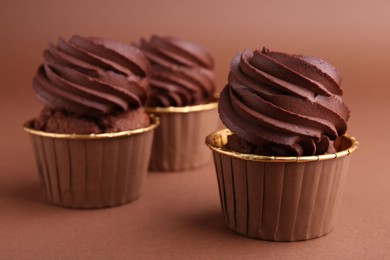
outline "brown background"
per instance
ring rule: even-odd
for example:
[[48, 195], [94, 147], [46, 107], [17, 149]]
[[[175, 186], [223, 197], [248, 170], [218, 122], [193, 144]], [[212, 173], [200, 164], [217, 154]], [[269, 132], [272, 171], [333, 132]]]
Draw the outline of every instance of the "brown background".
[[[390, 1], [325, 1], [321, 4], [310, 1], [173, 1], [147, 1], [143, 0], [125, 1], [38, 1], [0, 0], [0, 77], [2, 82], [0, 96], [0, 146], [0, 258], [11, 259], [33, 258], [38, 259], [92, 258], [143, 259], [223, 258], [228, 259], [261, 257], [275, 259], [313, 258], [330, 259], [390, 259], [390, 181], [388, 165], [390, 114], [390, 28]], [[67, 38], [74, 34], [108, 37], [126, 42], [136, 42], [141, 36], [148, 37], [154, 33], [161, 35], [172, 35], [199, 43], [208, 48], [215, 57], [217, 83], [220, 89], [225, 85], [230, 60], [236, 52], [245, 48], [252, 49], [265, 46], [273, 50], [318, 56], [330, 62], [340, 69], [344, 77], [345, 100], [352, 110], [349, 132], [360, 141], [361, 147], [353, 157], [342, 206], [334, 231], [325, 237], [307, 242], [289, 243], [276, 243], [253, 240], [237, 235], [226, 228], [221, 215], [215, 173], [211, 163], [197, 170], [179, 173], [149, 174], [142, 199], [125, 206], [101, 210], [71, 210], [50, 205], [44, 202], [28, 137], [21, 129], [23, 122], [37, 114], [41, 108], [31, 88], [31, 80], [41, 60], [42, 52], [50, 40], [55, 42], [60, 35]]]

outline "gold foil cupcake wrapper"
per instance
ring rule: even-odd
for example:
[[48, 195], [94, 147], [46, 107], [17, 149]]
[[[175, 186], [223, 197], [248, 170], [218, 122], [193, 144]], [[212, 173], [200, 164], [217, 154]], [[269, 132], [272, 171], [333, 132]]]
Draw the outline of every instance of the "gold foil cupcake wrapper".
[[144, 181], [147, 171], [153, 137], [153, 130], [158, 124], [158, 119], [153, 117], [151, 126], [139, 131], [127, 131], [117, 133], [113, 135], [95, 135], [91, 136], [81, 135], [68, 135], [60, 134], [46, 133], [29, 128], [31, 123], [25, 124], [25, 129], [30, 135], [40, 178], [41, 186], [48, 201], [59, 206], [75, 208], [100, 208], [120, 205], [137, 199], [141, 194]]
[[216, 109], [218, 106], [218, 100], [216, 97], [215, 100], [212, 102], [204, 104], [195, 105], [191, 106], [177, 107], [169, 106], [171, 107], [145, 107], [145, 111], [149, 113], [154, 113], [158, 114], [167, 113], [187, 113], [198, 112], [208, 110]]
[[279, 158], [270, 158], [241, 156], [242, 154], [227, 151], [215, 148], [221, 148], [220, 140], [225, 140], [230, 131], [223, 130], [209, 135], [206, 140], [207, 145], [212, 149], [217, 176], [221, 206], [225, 221], [229, 228], [245, 236], [258, 239], [277, 241], [295, 241], [306, 240], [323, 236], [330, 232], [334, 226], [336, 217], [340, 204], [348, 169], [350, 158], [349, 154], [356, 150], [358, 144], [354, 138], [345, 135], [342, 148], [350, 152], [338, 154], [333, 157], [319, 157], [319, 159], [302, 160], [290, 159], [286, 161]]
[[340, 152], [339, 150], [337, 153], [318, 155], [308, 156], [266, 156], [251, 154], [245, 154], [227, 150], [222, 147], [228, 142], [228, 136], [233, 133], [228, 129], [224, 129], [211, 134], [206, 137], [206, 145], [211, 149], [219, 153], [234, 157], [245, 160], [264, 162], [307, 162], [334, 159], [341, 157], [346, 156], [357, 150], [359, 144], [354, 137], [349, 137], [348, 135], [342, 136], [338, 144]]
[[155, 108], [147, 111], [155, 113], [160, 119], [160, 126], [155, 132], [149, 169], [153, 171], [176, 171], [193, 169], [201, 166], [212, 160], [212, 157], [204, 145], [204, 138], [209, 132], [217, 130], [220, 123], [217, 113], [217, 102], [189, 107], [167, 108]]
[[26, 122], [23, 127], [25, 131], [31, 134], [41, 136], [60, 139], [100, 139], [113, 138], [133, 135], [142, 133], [150, 131], [154, 129], [159, 126], [160, 122], [159, 118], [153, 114], [149, 114], [151, 122], [149, 126], [132, 130], [128, 130], [124, 131], [110, 133], [90, 134], [74, 134], [54, 133], [37, 130], [33, 128], [33, 124], [34, 120], [32, 119]]

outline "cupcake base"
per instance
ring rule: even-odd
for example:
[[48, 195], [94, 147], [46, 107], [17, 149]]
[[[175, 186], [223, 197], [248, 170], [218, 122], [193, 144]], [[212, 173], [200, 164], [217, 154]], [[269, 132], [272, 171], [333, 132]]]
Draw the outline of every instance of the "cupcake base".
[[222, 211], [226, 222], [229, 228], [245, 236], [258, 239], [274, 241], [298, 241], [316, 238], [326, 235], [333, 229], [335, 220], [340, 204], [349, 165], [349, 154], [357, 149], [358, 143], [352, 138], [344, 136], [341, 140], [339, 153], [320, 156], [292, 157], [273, 157], [242, 154], [220, 149], [226, 142], [230, 131], [222, 130], [207, 137], [206, 142], [213, 152], [218, 181]]
[[25, 123], [25, 129], [30, 135], [40, 178], [42, 188], [47, 200], [52, 203], [61, 206], [75, 208], [99, 208], [117, 206], [135, 200], [140, 196], [147, 171], [153, 137], [153, 130], [158, 124], [158, 118], [152, 118], [152, 123], [149, 127], [133, 130], [111, 133], [91, 135], [63, 134], [50, 133], [34, 130], [32, 121]]
[[212, 158], [203, 143], [205, 135], [217, 129], [220, 123], [217, 113], [217, 102], [207, 104], [184, 107], [150, 108], [146, 108], [147, 112], [155, 114], [160, 118], [160, 127], [155, 132], [150, 162], [149, 165], [149, 170], [154, 171], [180, 171], [192, 169], [199, 167], [212, 160]]

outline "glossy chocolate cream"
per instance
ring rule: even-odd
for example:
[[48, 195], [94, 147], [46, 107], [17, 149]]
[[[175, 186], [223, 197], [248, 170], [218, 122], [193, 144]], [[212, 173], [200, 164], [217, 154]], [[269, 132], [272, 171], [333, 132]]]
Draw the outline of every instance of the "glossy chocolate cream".
[[[90, 133], [131, 130], [127, 128], [139, 128], [149, 124], [142, 107], [146, 101], [149, 90], [149, 85], [147, 77], [151, 69], [150, 64], [142, 52], [135, 47], [111, 40], [94, 37], [73, 36], [67, 41], [61, 38], [58, 41], [57, 45], [50, 44], [43, 54], [44, 60], [33, 81], [33, 87], [38, 98], [46, 107], [36, 121], [36, 127], [41, 130], [53, 132]], [[125, 123], [130, 120], [131, 124]]]
[[215, 91], [214, 74], [213, 70], [214, 66], [214, 62], [207, 50], [200, 46], [190, 42], [170, 37], [166, 37], [152, 36], [149, 40], [141, 39], [139, 46], [143, 51], [153, 66], [150, 83], [151, 85], [151, 96], [147, 103], [148, 107], [164, 107], [173, 106], [177, 107], [201, 104], [212, 101]]
[[341, 76], [337, 69], [328, 63], [316, 57], [300, 55], [291, 55], [259, 48], [253, 52], [246, 50], [237, 54], [232, 61], [227, 85], [223, 90], [220, 97], [219, 112], [223, 123], [236, 134], [229, 138], [228, 149], [236, 150], [247, 153], [253, 153], [265, 155], [293, 156], [314, 155], [336, 152], [332, 142], [345, 133], [350, 112], [342, 99]]

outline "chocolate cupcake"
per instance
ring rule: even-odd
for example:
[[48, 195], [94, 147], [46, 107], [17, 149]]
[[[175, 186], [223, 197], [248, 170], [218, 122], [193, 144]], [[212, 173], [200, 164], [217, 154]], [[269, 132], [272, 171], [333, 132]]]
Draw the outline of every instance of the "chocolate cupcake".
[[139, 197], [147, 170], [153, 136], [153, 130], [158, 124], [158, 120], [147, 115], [142, 107], [146, 101], [149, 91], [148, 75], [150, 71], [150, 63], [139, 49], [116, 41], [93, 37], [72, 36], [68, 42], [61, 38], [56, 45], [50, 44], [43, 54], [44, 60], [33, 81], [33, 87], [39, 100], [44, 104], [44, 108], [39, 116], [27, 122], [24, 127], [31, 137], [42, 187], [48, 201], [61, 206], [79, 208], [97, 208], [115, 206], [129, 202]]
[[149, 169], [155, 171], [187, 170], [198, 167], [208, 162], [211, 158], [202, 144], [205, 135], [217, 129], [219, 123], [216, 110], [217, 106], [217, 101], [215, 97], [215, 87], [213, 70], [214, 62], [210, 54], [202, 47], [193, 43], [171, 37], [152, 36], [149, 40], [142, 39], [139, 45], [153, 66], [150, 79], [151, 93], [146, 105], [146, 111], [158, 115], [162, 124], [155, 132]]
[[236, 55], [232, 61], [227, 85], [220, 95], [219, 112], [222, 121], [229, 129], [222, 130], [209, 135], [206, 139], [206, 144], [212, 149], [217, 173], [222, 209], [226, 222], [230, 228], [243, 235], [254, 238], [277, 241], [294, 241], [311, 239], [323, 236], [332, 230], [340, 203], [349, 163], [349, 155], [358, 148], [358, 141], [346, 134], [349, 110], [342, 99], [341, 76], [337, 69], [325, 61], [311, 56], [293, 55], [270, 51], [264, 48], [253, 52], [246, 50]]

